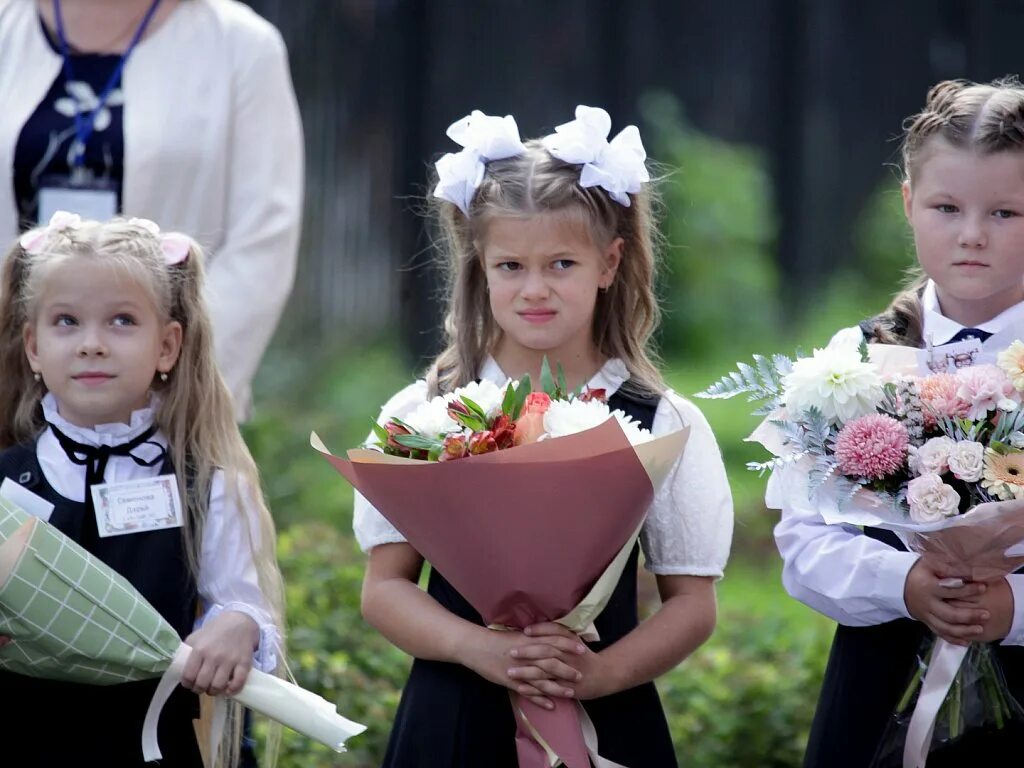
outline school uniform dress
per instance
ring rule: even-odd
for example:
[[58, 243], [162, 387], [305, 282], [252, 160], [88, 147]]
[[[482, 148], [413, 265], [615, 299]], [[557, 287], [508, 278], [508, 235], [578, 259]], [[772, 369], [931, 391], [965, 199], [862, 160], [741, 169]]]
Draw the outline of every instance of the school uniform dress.
[[[773, 474], [766, 493], [766, 506], [783, 510], [774, 537], [784, 561], [783, 584], [790, 595], [838, 622], [804, 760], [804, 768], [865, 768], [870, 765], [897, 704], [906, 689], [923, 642], [932, 634], [925, 624], [911, 618], [903, 596], [907, 575], [920, 556], [907, 550], [892, 531], [843, 525], [827, 525], [807, 497], [801, 470], [791, 467]], [[997, 757], [1015, 753], [1024, 741], [1024, 729], [1014, 726], [997, 732], [971, 731], [959, 741], [929, 754], [928, 768], [994, 764]], [[1012, 694], [1024, 704], [1024, 573], [1007, 576], [1016, 610], [1008, 636], [994, 648]], [[935, 347], [963, 337], [969, 330], [941, 314], [933, 283], [929, 282], [921, 297], [924, 312], [923, 337]], [[1019, 327], [1024, 336], [1024, 302], [976, 327], [978, 339]], [[861, 327], [841, 330], [840, 334], [861, 335]]]
[[[639, 540], [607, 606], [595, 623], [602, 640], [588, 645], [597, 652], [620, 639], [638, 625], [637, 569], [641, 547], [645, 557], [645, 565], [652, 573], [721, 577], [730, 547], [733, 521], [731, 496], [718, 446], [705, 418], [695, 406], [670, 391], [663, 397], [647, 397], [621, 391], [630, 376], [623, 362], [611, 359], [588, 385], [606, 390], [610, 407], [620, 409], [658, 436], [690, 424], [691, 435], [678, 470], [655, 496]], [[387, 768], [506, 768], [517, 766], [514, 738], [516, 729], [507, 689], [482, 678], [465, 666], [416, 658], [404, 689], [383, 765]], [[596, 728], [600, 755], [631, 768], [671, 768], [678, 765], [665, 717], [653, 681], [615, 694], [583, 703]], [[401, 534], [358, 493], [353, 521], [357, 539], [364, 552], [380, 544], [405, 541]], [[431, 570], [427, 591], [440, 604], [463, 619], [483, 626], [482, 618], [436, 569]], [[420, 380], [396, 394], [381, 413], [401, 417], [427, 399], [426, 383]], [[508, 379], [492, 358], [487, 358], [480, 375], [500, 385]]]
[[[18, 484], [20, 497], [4, 492], [32, 512], [39, 508], [25, 502], [24, 492], [53, 505], [48, 521], [129, 580], [184, 639], [197, 626], [225, 610], [241, 611], [254, 618], [262, 632], [253, 665], [267, 671], [274, 669], [279, 636], [260, 591], [242, 510], [232, 495], [226, 493], [221, 472], [213, 480], [197, 581], [189, 573], [180, 527], [101, 538], [86, 493], [87, 465], [74, 462], [89, 448], [131, 446], [130, 455], [109, 455], [104, 475], [105, 483], [121, 482], [174, 473], [164, 435], [153, 427], [153, 408], [134, 411], [129, 424], [98, 425], [94, 430], [77, 427], [60, 417], [52, 394], [43, 399], [44, 416], [49, 425], [36, 441], [0, 452], [0, 480]], [[103, 766], [113, 768], [143, 768], [141, 743], [143, 720], [158, 681], [149, 680], [110, 686], [97, 686], [45, 680], [0, 671], [3, 731], [8, 751], [14, 738], [21, 744], [19, 767]], [[178, 686], [162, 712], [158, 734], [164, 768], [202, 768], [192, 722], [198, 715], [198, 696]], [[65, 448], [78, 443], [77, 453]]]

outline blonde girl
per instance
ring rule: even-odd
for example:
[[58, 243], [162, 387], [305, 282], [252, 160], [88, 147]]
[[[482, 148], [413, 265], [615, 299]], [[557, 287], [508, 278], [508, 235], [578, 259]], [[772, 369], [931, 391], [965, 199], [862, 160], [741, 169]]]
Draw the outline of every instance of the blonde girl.
[[[6, 495], [53, 524], [128, 578], [195, 649], [180, 687], [163, 711], [159, 734], [164, 766], [202, 767], [192, 723], [198, 715], [198, 693], [233, 694], [241, 688], [252, 665], [271, 671], [280, 652], [282, 589], [276, 561], [274, 525], [262, 498], [257, 470], [236, 426], [230, 397], [214, 363], [210, 322], [202, 297], [203, 257], [196, 243], [183, 235], [161, 233], [153, 222], [136, 219], [99, 223], [58, 211], [47, 226], [25, 232], [4, 259], [0, 293], [0, 467]], [[144, 765], [141, 750], [142, 723], [156, 680], [103, 687], [40, 680], [6, 673], [0, 676], [5, 703], [5, 732], [19, 734], [31, 765]], [[92, 490], [97, 484], [148, 486], [171, 479], [181, 500], [174, 525], [143, 517], [137, 532], [114, 529], [94, 509]], [[220, 762], [232, 766], [237, 759], [238, 724], [227, 734]]]

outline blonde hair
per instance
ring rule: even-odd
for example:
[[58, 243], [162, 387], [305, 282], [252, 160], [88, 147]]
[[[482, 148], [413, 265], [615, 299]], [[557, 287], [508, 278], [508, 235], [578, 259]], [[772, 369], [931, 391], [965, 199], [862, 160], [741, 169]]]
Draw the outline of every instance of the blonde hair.
[[[1024, 150], [1024, 85], [1015, 77], [1005, 77], [984, 85], [960, 79], [939, 82], [929, 90], [923, 110], [905, 120], [901, 153], [905, 181], [912, 183], [938, 137], [954, 148], [968, 150], [984, 155], [1000, 152]], [[867, 324], [866, 330], [871, 341], [919, 346], [923, 343], [923, 310], [919, 299], [926, 280], [920, 269], [915, 269], [907, 286], [897, 294], [885, 312]]]
[[580, 166], [564, 162], [551, 155], [538, 139], [525, 142], [526, 151], [521, 155], [487, 163], [485, 175], [472, 200], [468, 216], [450, 202], [437, 201], [434, 207], [440, 236], [439, 248], [447, 276], [447, 308], [444, 321], [445, 347], [426, 374], [430, 393], [448, 392], [475, 379], [486, 356], [502, 333], [491, 312], [479, 244], [485, 237], [488, 224], [497, 216], [521, 217], [545, 213], [557, 213], [572, 217], [585, 227], [595, 245], [602, 248], [620, 236], [624, 241], [621, 260], [614, 280], [607, 291], [598, 294], [593, 325], [593, 342], [600, 353], [609, 358], [621, 358], [632, 376], [623, 387], [639, 393], [661, 393], [666, 389], [650, 341], [661, 317], [654, 290], [657, 232], [652, 211], [652, 194], [647, 183], [639, 194], [630, 195], [631, 205], [627, 208], [612, 200], [602, 187], [580, 187]]
[[[243, 515], [262, 589], [277, 625], [283, 628], [283, 585], [275, 554], [276, 537], [273, 521], [262, 495], [258, 469], [236, 425], [231, 397], [214, 360], [212, 326], [203, 296], [203, 255], [198, 245], [190, 239], [187, 259], [173, 266], [166, 263], [158, 236], [136, 223], [118, 219], [105, 223], [86, 221], [75, 227], [46, 230], [44, 248], [30, 253], [16, 243], [5, 258], [0, 287], [0, 411], [0, 449], [33, 440], [45, 426], [40, 403], [46, 387], [34, 379], [23, 345], [23, 329], [35, 320], [38, 300], [50, 274], [67, 262], [81, 261], [110, 267], [147, 290], [163, 322], [177, 321], [183, 327], [180, 354], [166, 382], [155, 377], [151, 388], [159, 397], [154, 423], [168, 437], [170, 457], [176, 470], [181, 498], [187, 500], [182, 533], [188, 568], [194, 579], [198, 574], [204, 527], [214, 472], [223, 471], [226, 496], [236, 498], [240, 509], [248, 510], [257, 524], [253, 531], [248, 514]], [[232, 727], [228, 729], [220, 752], [222, 765], [236, 764], [241, 720], [239, 707], [233, 705]]]

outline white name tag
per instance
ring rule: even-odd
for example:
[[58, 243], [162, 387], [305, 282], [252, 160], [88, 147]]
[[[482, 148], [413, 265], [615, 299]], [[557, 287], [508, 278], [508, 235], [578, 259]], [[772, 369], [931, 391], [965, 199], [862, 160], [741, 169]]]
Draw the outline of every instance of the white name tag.
[[117, 196], [115, 190], [105, 189], [66, 187], [50, 187], [44, 186], [39, 189], [38, 202], [39, 209], [38, 220], [42, 223], [48, 222], [55, 211], [66, 211], [79, 214], [82, 218], [105, 222], [117, 214]]
[[977, 339], [969, 339], [959, 342], [919, 350], [917, 354], [919, 372], [924, 376], [944, 372], [955, 373], [957, 369], [977, 364], [982, 354], [982, 342]]
[[106, 537], [182, 526], [183, 518], [176, 477], [172, 474], [157, 477], [117, 483], [108, 483], [92, 486], [92, 493], [99, 536]]
[[9, 478], [5, 478], [0, 485], [0, 495], [17, 506], [25, 512], [44, 521], [49, 521], [54, 509], [54, 505], [18, 483]]

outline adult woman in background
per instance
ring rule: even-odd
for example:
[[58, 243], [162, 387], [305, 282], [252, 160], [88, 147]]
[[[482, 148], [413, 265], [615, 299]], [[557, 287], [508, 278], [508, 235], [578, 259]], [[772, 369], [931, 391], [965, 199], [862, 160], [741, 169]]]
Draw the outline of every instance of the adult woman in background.
[[210, 254], [207, 300], [213, 315], [218, 361], [242, 419], [248, 413], [250, 383], [278, 321], [294, 280], [302, 204], [303, 170], [302, 131], [284, 44], [276, 28], [235, 0], [0, 0], [0, 235], [0, 242], [14, 238], [19, 230], [47, 220], [53, 209], [75, 210], [91, 218], [108, 218], [116, 213], [153, 219], [163, 228], [191, 233]]

